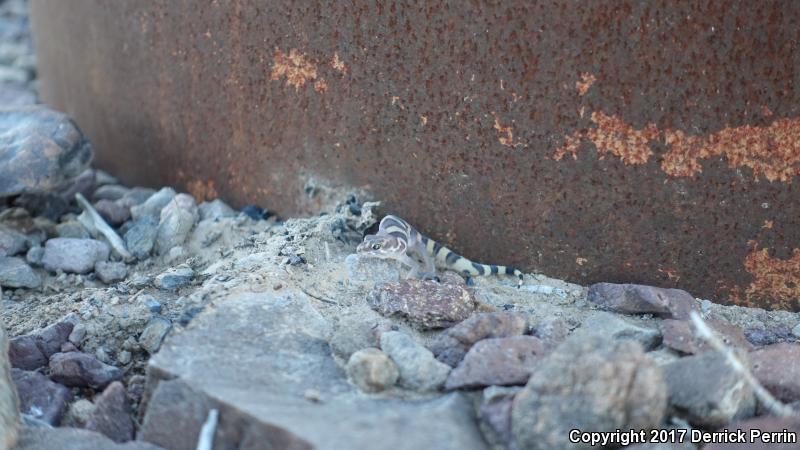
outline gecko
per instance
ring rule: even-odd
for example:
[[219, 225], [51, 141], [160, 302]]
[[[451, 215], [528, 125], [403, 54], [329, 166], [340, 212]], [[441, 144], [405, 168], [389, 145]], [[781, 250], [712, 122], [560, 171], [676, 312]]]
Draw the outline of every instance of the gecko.
[[[360, 254], [386, 259], [395, 259], [411, 268], [406, 278], [436, 278], [436, 265], [450, 269], [468, 276], [499, 275], [512, 275], [518, 277], [518, 288], [522, 286], [523, 280], [523, 275], [521, 271], [513, 267], [498, 265], [491, 265], [476, 263], [454, 252], [441, 244], [419, 232], [405, 220], [393, 215], [387, 215], [381, 220], [377, 233], [365, 236], [363, 241], [358, 246], [356, 252]], [[419, 262], [412, 256], [417, 256], [425, 264], [424, 271]]]

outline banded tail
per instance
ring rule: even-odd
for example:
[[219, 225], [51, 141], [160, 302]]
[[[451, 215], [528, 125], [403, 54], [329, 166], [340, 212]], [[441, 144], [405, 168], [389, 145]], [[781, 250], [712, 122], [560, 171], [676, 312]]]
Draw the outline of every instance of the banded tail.
[[513, 267], [500, 265], [481, 264], [472, 261], [458, 254], [432, 239], [420, 234], [421, 239], [426, 248], [428, 253], [434, 257], [438, 265], [472, 276], [501, 275], [510, 275], [518, 277], [518, 289], [523, 285], [523, 275], [521, 271]]

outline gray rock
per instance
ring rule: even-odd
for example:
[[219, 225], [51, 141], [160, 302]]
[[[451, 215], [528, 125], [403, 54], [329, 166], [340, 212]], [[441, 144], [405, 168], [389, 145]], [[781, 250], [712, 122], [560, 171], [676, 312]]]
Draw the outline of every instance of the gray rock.
[[67, 406], [72, 397], [72, 393], [67, 387], [53, 382], [43, 375], [37, 372], [12, 369], [12, 378], [15, 384], [20, 400], [20, 412], [35, 418], [53, 426], [59, 425], [62, 417], [67, 410]]
[[613, 341], [598, 335], [593, 339], [576, 339], [572, 336], [541, 361], [531, 376], [526, 386], [514, 399], [512, 410], [512, 433], [514, 444], [522, 449], [571, 449], [590, 448], [588, 444], [569, 442], [569, 430], [574, 429], [597, 431], [613, 431], [617, 429], [648, 429], [661, 425], [666, 407], [666, 389], [660, 368], [645, 356], [641, 345], [631, 340]]
[[751, 371], [758, 381], [779, 400], [788, 403], [800, 401], [800, 344], [781, 343], [764, 347], [755, 351], [750, 354]]
[[348, 314], [344, 313], [334, 318], [334, 332], [330, 342], [331, 347], [334, 353], [344, 360], [348, 360], [352, 354], [362, 349], [369, 347], [379, 347], [379, 338], [376, 334], [376, 330], [391, 329], [392, 325], [388, 319], [381, 318], [375, 319], [371, 318], [365, 319], [362, 314]]
[[506, 387], [490, 386], [483, 390], [482, 400], [479, 410], [479, 417], [485, 430], [484, 434], [492, 445], [508, 448], [511, 442], [511, 412], [514, 396], [523, 389], [519, 387]]
[[44, 267], [48, 270], [52, 272], [59, 270], [72, 273], [87, 273], [94, 269], [95, 264], [99, 261], [106, 261], [110, 255], [110, 250], [107, 244], [98, 240], [88, 239], [60, 238], [55, 238], [47, 241], [45, 245], [45, 251], [42, 260]]
[[102, 200], [116, 201], [122, 198], [131, 191], [130, 189], [124, 186], [117, 184], [106, 184], [98, 187], [92, 195], [92, 199], [96, 202]]
[[533, 336], [514, 336], [502, 338], [490, 338], [482, 340], [474, 344], [460, 363], [450, 374], [445, 385], [448, 390], [463, 388], [470, 388], [494, 385], [520, 385], [525, 384], [538, 361], [545, 352], [545, 346], [539, 339]]
[[154, 283], [159, 289], [168, 290], [175, 290], [180, 288], [189, 284], [194, 276], [194, 271], [187, 265], [182, 265], [168, 269], [155, 277]]
[[153, 318], [147, 324], [139, 337], [138, 341], [142, 348], [146, 350], [148, 353], [153, 354], [157, 352], [167, 334], [170, 330], [172, 326], [171, 322], [167, 319], [163, 318]]
[[66, 238], [87, 239], [91, 238], [89, 231], [79, 222], [76, 220], [70, 220], [58, 224], [55, 226], [58, 237]]
[[556, 347], [564, 341], [574, 329], [580, 325], [578, 321], [554, 317], [550, 317], [542, 320], [535, 326], [532, 334], [540, 338], [548, 349], [552, 349]]
[[451, 370], [450, 366], [436, 360], [431, 352], [404, 333], [396, 331], [389, 331], [381, 334], [380, 342], [381, 348], [394, 362], [397, 366], [400, 374], [399, 383], [404, 387], [419, 391], [427, 391], [438, 390], [444, 385]]
[[95, 186], [99, 187], [111, 184], [119, 184], [119, 180], [107, 172], [103, 170], [95, 170], [95, 179], [96, 177]]
[[[133, 187], [121, 198], [117, 200], [117, 203], [130, 210], [135, 206], [140, 205], [147, 201], [156, 191], [150, 188], [138, 187]], [[157, 218], [155, 214], [152, 218]]]
[[400, 280], [400, 267], [399, 263], [395, 261], [376, 258], [363, 257], [357, 254], [350, 254], [345, 259], [345, 264], [350, 282], [361, 283], [375, 283], [394, 282]]
[[96, 407], [92, 402], [86, 399], [79, 399], [71, 404], [62, 420], [62, 426], [74, 427], [79, 428], [84, 428], [89, 419], [89, 418]]
[[108, 437], [115, 442], [125, 442], [133, 439], [134, 430], [134, 426], [131, 414], [131, 409], [127, 397], [125, 388], [121, 382], [115, 381], [110, 384], [95, 401], [95, 408], [90, 415], [86, 423], [86, 429], [98, 432]]
[[588, 301], [608, 310], [625, 314], [653, 314], [668, 318], [688, 320], [690, 312], [699, 310], [694, 297], [685, 291], [677, 289], [666, 289], [643, 285], [630, 284], [596, 283], [589, 287], [587, 295]]
[[8, 257], [0, 256], [0, 286], [12, 288], [37, 288], [41, 286], [42, 282], [39, 276], [22, 258], [16, 257]]
[[159, 222], [155, 245], [156, 252], [161, 255], [168, 253], [173, 248], [179, 246], [185, 241], [194, 225], [198, 219], [197, 207], [194, 198], [187, 194], [178, 194], [162, 209]]
[[141, 260], [148, 258], [154, 246], [158, 228], [158, 222], [153, 216], [145, 216], [136, 220], [128, 231], [124, 235], [125, 244], [129, 252], [138, 259]]
[[510, 337], [523, 334], [527, 329], [527, 321], [521, 314], [502, 312], [494, 312], [492, 313], [475, 313], [466, 320], [444, 331], [431, 344], [430, 349], [438, 360], [454, 367], [460, 362], [474, 343], [486, 338]]
[[171, 187], [165, 187], [153, 194], [145, 201], [139, 205], [131, 207], [131, 216], [135, 221], [146, 216], [150, 216], [157, 219], [160, 217], [161, 211], [176, 195], [176, 192]]
[[669, 403], [674, 412], [696, 426], [715, 428], [721, 427], [733, 420], [743, 419], [753, 416], [755, 412], [755, 399], [751, 388], [742, 377], [728, 366], [724, 355], [712, 351], [702, 354], [681, 358], [664, 366], [664, 378], [668, 387]]
[[616, 340], [632, 340], [637, 342], [643, 346], [646, 350], [652, 349], [659, 344], [661, 337], [660, 332], [656, 329], [651, 328], [638, 324], [618, 315], [602, 311], [596, 311], [586, 318], [581, 327], [575, 330], [570, 337], [577, 339], [590, 339], [595, 335], [607, 336]]
[[130, 209], [124, 206], [115, 201], [103, 199], [96, 202], [94, 206], [97, 211], [108, 224], [114, 227], [119, 226], [130, 218]]
[[41, 246], [35, 246], [30, 248], [26, 254], [26, 261], [32, 266], [36, 267], [40, 267], [41, 265], [42, 258], [44, 254], [44, 248]]
[[72, 343], [77, 346], [80, 346], [87, 334], [87, 330], [85, 324], [79, 323], [74, 326], [72, 331], [68, 337], [68, 341]]
[[117, 381], [122, 379], [122, 373], [120, 369], [103, 363], [93, 356], [82, 352], [71, 352], [67, 353], [57, 353], [50, 357], [49, 365], [50, 377], [55, 381], [70, 387], [90, 387], [94, 389], [102, 389], [113, 381]]
[[407, 318], [414, 327], [422, 330], [449, 327], [468, 318], [474, 310], [476, 304], [472, 293], [463, 286], [452, 284], [438, 283], [434, 281], [411, 279], [407, 279], [399, 282], [385, 283], [376, 286], [367, 294], [367, 303], [375, 310], [386, 317], [399, 316]]
[[29, 89], [17, 86], [3, 85], [0, 88], [0, 104], [1, 104], [7, 107], [18, 107], [32, 105], [36, 103], [36, 94]]
[[[695, 354], [707, 351], [714, 351], [707, 341], [698, 336], [694, 327], [689, 321], [666, 319], [661, 322], [660, 327], [664, 346], [686, 354]], [[747, 352], [753, 350], [753, 345], [749, 342], [740, 328], [725, 321], [712, 319], [705, 319], [706, 324], [730, 347]]]
[[376, 392], [384, 390], [392, 386], [397, 382], [399, 375], [398, 368], [390, 358], [384, 353], [376, 348], [366, 348], [353, 353], [349, 358], [346, 369], [350, 380], [364, 392]]
[[209, 202], [202, 202], [198, 207], [200, 220], [212, 220], [227, 217], [236, 217], [237, 212], [220, 199], [216, 199]]
[[[393, 398], [374, 398], [362, 394], [347, 381], [345, 373], [334, 360], [327, 342], [332, 332], [330, 324], [313, 308], [311, 299], [301, 292], [283, 289], [277, 292], [245, 293], [222, 298], [195, 318], [183, 332], [170, 335], [159, 352], [149, 360], [147, 385], [155, 387], [149, 400], [138, 438], [172, 449], [195, 448], [197, 435], [211, 407], [225, 411], [218, 425], [214, 448], [263, 448], [267, 447], [326, 450], [407, 450], [425, 448], [441, 450], [487, 450], [478, 428], [470, 401], [458, 393], [411, 402]], [[313, 390], [320, 401], [310, 401], [305, 394]]]
[[117, 444], [102, 434], [83, 429], [62, 427], [60, 428], [23, 428], [20, 432], [19, 440], [14, 450], [165, 450], [160, 447], [146, 442], [134, 441], [123, 444]]
[[14, 256], [26, 250], [26, 236], [23, 234], [9, 227], [0, 224], [0, 257], [5, 256]]
[[126, 264], [122, 262], [112, 262], [100, 261], [95, 264], [95, 272], [98, 278], [105, 283], [108, 284], [124, 280], [127, 275], [128, 270]]
[[83, 172], [90, 163], [92, 152], [90, 144], [73, 122], [63, 114], [41, 106], [32, 106], [17, 108], [0, 108], [0, 161], [7, 162], [0, 165], [0, 197], [11, 196], [25, 192], [50, 191], [56, 189]]

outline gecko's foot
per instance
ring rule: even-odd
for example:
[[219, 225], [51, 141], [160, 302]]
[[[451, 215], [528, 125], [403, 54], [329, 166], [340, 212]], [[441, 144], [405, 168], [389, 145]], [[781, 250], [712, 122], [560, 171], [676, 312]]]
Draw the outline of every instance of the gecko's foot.
[[467, 276], [465, 282], [467, 286], [473, 286], [475, 285], [475, 281], [474, 281], [473, 277]]

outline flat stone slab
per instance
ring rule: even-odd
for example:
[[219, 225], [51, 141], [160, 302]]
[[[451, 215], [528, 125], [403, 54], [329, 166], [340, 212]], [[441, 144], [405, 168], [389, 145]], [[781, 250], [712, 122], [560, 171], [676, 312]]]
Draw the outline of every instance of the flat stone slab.
[[17, 444], [12, 450], [164, 450], [159, 446], [140, 441], [133, 441], [122, 444], [117, 444], [101, 434], [86, 430], [74, 428], [48, 428], [39, 427], [35, 428], [21, 428]]
[[299, 291], [284, 290], [277, 293], [241, 293], [218, 301], [192, 321], [186, 330], [170, 335], [149, 363], [145, 414], [139, 438], [172, 449], [195, 449], [197, 435], [211, 407], [220, 410], [220, 421], [215, 435], [214, 448], [269, 448], [308, 449], [397, 450], [421, 448], [483, 450], [487, 447], [477, 427], [474, 410], [467, 398], [458, 392], [418, 401], [368, 397], [347, 382], [345, 371], [333, 359], [328, 341], [333, 333], [330, 324], [311, 304], [307, 296]]

